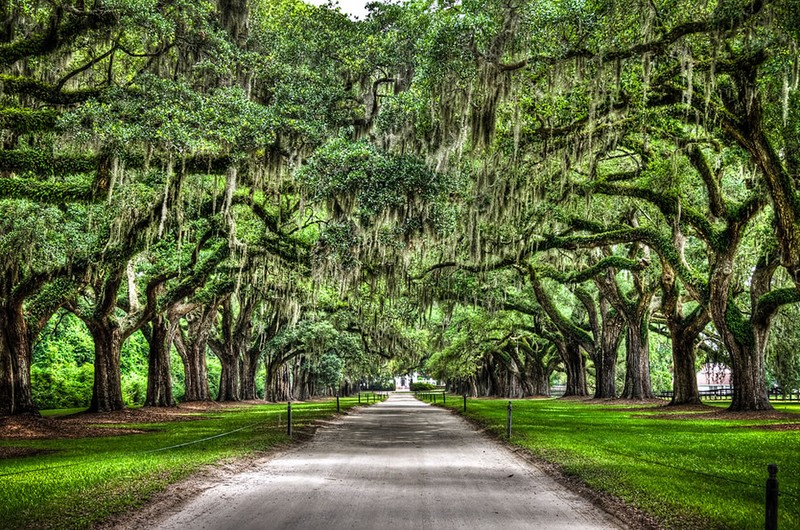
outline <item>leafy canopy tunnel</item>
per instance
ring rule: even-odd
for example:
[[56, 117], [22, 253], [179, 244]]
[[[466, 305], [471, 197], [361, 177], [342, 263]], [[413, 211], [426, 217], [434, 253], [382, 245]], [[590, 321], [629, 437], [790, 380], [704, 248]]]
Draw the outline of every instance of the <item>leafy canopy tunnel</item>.
[[569, 395], [644, 400], [668, 389], [674, 404], [700, 403], [696, 374], [701, 364], [730, 366], [733, 410], [770, 410], [769, 387], [800, 388], [794, 322], [800, 297], [800, 201], [796, 195], [800, 132], [799, 12], [795, 0], [695, 2], [588, 3], [527, 1], [373, 3], [363, 21], [297, 0], [220, 0], [202, 3], [179, 0], [9, 0], [0, 10], [0, 414], [35, 413], [40, 406], [87, 405], [94, 411], [117, 410], [132, 402], [167, 407], [180, 400], [300, 399], [389, 384], [388, 377], [422, 370], [460, 393], [514, 397], [547, 394], [558, 381]]

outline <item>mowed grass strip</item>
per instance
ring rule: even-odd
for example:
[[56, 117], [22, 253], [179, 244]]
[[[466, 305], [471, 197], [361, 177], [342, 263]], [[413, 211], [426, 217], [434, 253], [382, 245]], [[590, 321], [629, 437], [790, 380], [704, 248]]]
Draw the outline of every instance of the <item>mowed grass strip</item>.
[[[139, 424], [119, 424], [120, 427], [147, 430], [140, 434], [72, 439], [27, 440], [0, 440], [0, 446], [24, 447], [48, 452], [40, 455], [0, 459], [0, 528], [87, 528], [142, 504], [155, 493], [196, 471], [202, 466], [266, 452], [291, 442], [286, 433], [286, 403], [280, 404], [246, 405], [200, 413], [198, 420]], [[336, 399], [318, 402], [293, 403], [293, 433], [300, 434], [309, 430], [314, 421], [331, 417], [336, 413]], [[342, 412], [357, 405], [357, 398], [341, 398]]]
[[[798, 414], [797, 419], [726, 419], [724, 415], [703, 419], [704, 413], [670, 412], [669, 408], [595, 404], [565, 400], [536, 399], [532, 400], [513, 400], [513, 422], [511, 443], [525, 448], [537, 457], [558, 465], [567, 475], [577, 477], [595, 490], [612, 494], [656, 517], [666, 528], [693, 528], [748, 529], [764, 528], [765, 490], [768, 463], [779, 465], [779, 529], [800, 529], [800, 430], [787, 424], [800, 423], [800, 405], [776, 404], [776, 410]], [[466, 416], [505, 438], [508, 400], [469, 399]], [[460, 412], [463, 402], [460, 396], [448, 397], [447, 406]]]

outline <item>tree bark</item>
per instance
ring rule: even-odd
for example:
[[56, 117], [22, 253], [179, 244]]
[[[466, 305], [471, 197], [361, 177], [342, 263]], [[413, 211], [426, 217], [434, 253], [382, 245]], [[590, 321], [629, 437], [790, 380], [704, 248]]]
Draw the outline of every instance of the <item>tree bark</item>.
[[626, 375], [624, 389], [621, 398], [634, 400], [654, 398], [650, 378], [648, 323], [647, 313], [639, 321], [629, 320], [626, 338]]
[[719, 256], [712, 270], [709, 285], [709, 308], [713, 322], [730, 356], [732, 377], [733, 397], [729, 411], [756, 411], [774, 409], [769, 401], [765, 370], [765, 352], [766, 340], [769, 325], [769, 321], [756, 333], [750, 321], [746, 319], [730, 296], [730, 286], [733, 268], [733, 252]]
[[258, 399], [256, 387], [256, 374], [258, 370], [259, 360], [258, 352], [249, 351], [242, 361], [242, 382], [241, 395], [243, 400], [253, 400]]
[[670, 335], [672, 343], [673, 375], [673, 395], [670, 402], [670, 406], [683, 405], [696, 405], [701, 403], [697, 381], [697, 372], [695, 364], [696, 358], [696, 342], [697, 336], [683, 332], [678, 328], [670, 328]]
[[269, 392], [270, 400], [275, 402], [290, 401], [293, 397], [291, 391], [291, 380], [289, 366], [285, 363], [280, 363], [267, 370], [268, 377], [267, 386]]
[[621, 314], [610, 307], [604, 297], [600, 302], [602, 321], [600, 347], [595, 349], [594, 359], [596, 384], [594, 399], [612, 399], [616, 397], [616, 369], [618, 352], [622, 339], [622, 335], [625, 328], [625, 320]]
[[[616, 270], [610, 267], [604, 276], [598, 278], [596, 284], [601, 293], [623, 318], [627, 327], [626, 340], [626, 366], [625, 383], [621, 398], [636, 400], [654, 398], [650, 378], [648, 325], [650, 314], [650, 303], [654, 293], [653, 289], [645, 285], [640, 276], [634, 273], [634, 289], [631, 294], [637, 298], [633, 298], [628, 294], [624, 293], [616, 278]], [[638, 247], [632, 247], [629, 252], [630, 257], [635, 255]]]
[[[695, 363], [696, 357], [696, 346], [699, 336], [711, 319], [707, 310], [698, 308], [688, 316], [684, 316], [676, 274], [673, 268], [666, 260], [662, 259], [661, 287], [662, 291], [661, 309], [664, 314], [671, 339], [673, 367], [673, 394], [670, 405], [701, 404], [698, 388]], [[683, 236], [676, 229], [674, 239], [679, 250], [683, 255]]]
[[564, 397], [575, 396], [584, 397], [589, 395], [586, 377], [586, 361], [578, 343], [573, 341], [565, 341], [558, 345], [559, 352], [565, 367], [567, 375], [566, 389]]
[[5, 305], [0, 311], [0, 415], [33, 414], [38, 414], [38, 410], [33, 401], [30, 374], [32, 355], [32, 346], [27, 323], [24, 317], [22, 304], [12, 304]]
[[243, 397], [243, 390], [255, 392], [255, 371], [251, 379], [249, 371], [249, 361], [244, 360], [250, 353], [249, 348], [253, 333], [253, 324], [252, 320], [256, 305], [254, 297], [245, 293], [240, 293], [238, 314], [236, 314], [230, 296], [221, 302], [221, 315], [220, 334], [218, 338], [210, 339], [209, 344], [220, 360], [222, 367], [219, 390], [218, 401], [240, 401]]
[[121, 331], [117, 323], [106, 319], [90, 320], [85, 321], [94, 341], [95, 352], [93, 392], [89, 412], [104, 412], [121, 410], [125, 407], [122, 394], [120, 370], [120, 362], [122, 339]]
[[184, 366], [185, 380], [185, 388], [184, 401], [207, 401], [211, 399], [209, 387], [206, 354], [210, 331], [216, 315], [216, 304], [209, 304], [201, 309], [198, 315], [188, 314], [186, 318], [188, 325], [186, 335], [181, 329], [177, 330], [175, 343]]
[[152, 331], [149, 343], [148, 370], [148, 379], [145, 406], [164, 407], [170, 407], [175, 406], [172, 388], [171, 369], [171, 362], [170, 355], [174, 328], [163, 314], [157, 314], [151, 321]]
[[564, 364], [567, 375], [566, 396], [588, 396], [588, 388], [586, 378], [586, 361], [581, 351], [582, 346], [587, 351], [594, 352], [594, 344], [585, 332], [580, 331], [560, 313], [541, 283], [534, 268], [529, 266], [529, 277], [537, 300], [544, 310], [550, 321], [560, 334], [560, 338], [555, 334], [551, 334], [551, 340], [555, 345]]
[[222, 351], [215, 351], [221, 363], [221, 371], [217, 401], [221, 402], [230, 401], [241, 401], [240, 384], [240, 366], [239, 357], [235, 351], [231, 352], [227, 348]]

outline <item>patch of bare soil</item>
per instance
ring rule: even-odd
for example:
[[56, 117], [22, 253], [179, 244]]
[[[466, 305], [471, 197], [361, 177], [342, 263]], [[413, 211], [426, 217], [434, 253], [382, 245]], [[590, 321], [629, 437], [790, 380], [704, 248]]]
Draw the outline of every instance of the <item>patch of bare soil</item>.
[[0, 460], [11, 458], [21, 458], [42, 455], [54, 452], [50, 450], [46, 450], [30, 447], [0, 447]]
[[658, 398], [638, 399], [620, 399], [622, 398], [608, 399], [581, 398], [580, 401], [592, 405], [624, 405], [631, 406], [636, 405], [644, 407], [655, 407], [666, 406], [666, 401]]
[[[69, 439], [142, 433], [142, 430], [126, 428], [106, 427], [91, 425], [91, 420], [80, 421], [71, 417], [57, 418], [48, 418], [27, 416], [19, 416], [0, 418], [0, 439], [9, 440], [58, 439]], [[116, 423], [121, 423], [126, 420], [120, 420]]]
[[111, 412], [91, 413], [85, 412], [71, 415], [55, 417], [41, 417], [30, 415], [25, 415], [0, 418], [0, 439], [20, 440], [37, 439], [69, 439], [89, 437], [112, 436], [144, 433], [148, 430], [116, 426], [122, 424], [133, 424], [191, 421], [205, 418], [202, 414], [252, 404], [248, 402], [228, 403], [204, 402], [191, 402], [168, 408], [147, 408], [127, 409]]
[[[687, 406], [686, 413], [673, 413], [679, 409], [670, 407], [660, 414], [654, 414], [648, 417], [655, 419], [692, 420], [702, 419], [707, 420], [786, 420], [790, 426], [797, 423], [800, 419], [797, 414], [788, 412], [768, 411], [735, 412], [710, 406]], [[763, 427], [772, 428], [772, 425], [767, 425]], [[754, 426], [743, 426], [752, 428]]]
[[740, 426], [752, 429], [771, 431], [795, 431], [800, 430], [800, 423], [775, 423], [777, 424], [754, 425], [744, 426]]

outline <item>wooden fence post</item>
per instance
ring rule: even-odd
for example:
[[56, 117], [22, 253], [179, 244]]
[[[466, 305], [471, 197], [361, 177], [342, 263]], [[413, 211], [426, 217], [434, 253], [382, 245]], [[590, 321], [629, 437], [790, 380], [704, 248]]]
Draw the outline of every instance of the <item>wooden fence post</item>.
[[765, 524], [765, 530], [777, 530], [778, 526], [778, 497], [779, 493], [778, 486], [778, 481], [776, 477], [779, 467], [775, 464], [769, 464], [768, 469], [769, 477], [766, 482], [766, 501]]
[[507, 439], [511, 440], [510, 439], [511, 437], [512, 421], [512, 402], [510, 401], [508, 402], [507, 413]]

